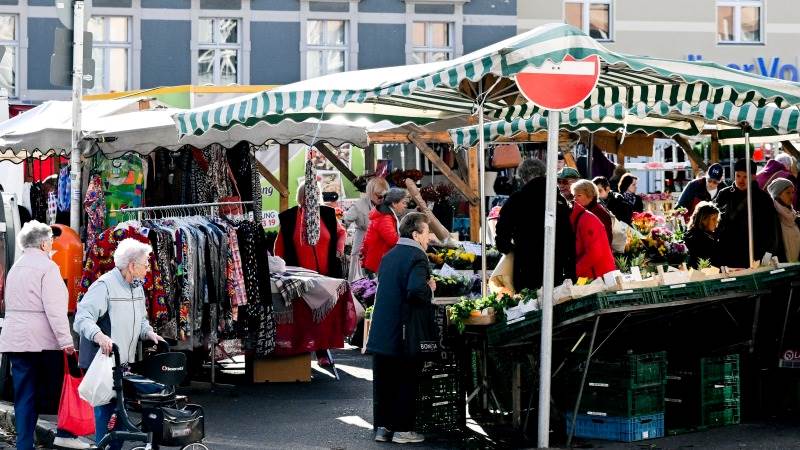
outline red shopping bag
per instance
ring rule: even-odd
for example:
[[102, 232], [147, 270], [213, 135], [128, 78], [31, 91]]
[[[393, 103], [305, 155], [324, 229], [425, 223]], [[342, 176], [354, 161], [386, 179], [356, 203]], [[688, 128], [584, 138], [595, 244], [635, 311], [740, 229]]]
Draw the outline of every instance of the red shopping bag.
[[[83, 374], [79, 377], [73, 377], [70, 372], [69, 364], [66, 353], [64, 353], [64, 377], [63, 384], [58, 412], [58, 429], [66, 431], [78, 436], [84, 436], [94, 434], [95, 430], [94, 413], [92, 406], [81, 398], [78, 392], [78, 388], [83, 378]], [[74, 354], [77, 360], [77, 352]]]

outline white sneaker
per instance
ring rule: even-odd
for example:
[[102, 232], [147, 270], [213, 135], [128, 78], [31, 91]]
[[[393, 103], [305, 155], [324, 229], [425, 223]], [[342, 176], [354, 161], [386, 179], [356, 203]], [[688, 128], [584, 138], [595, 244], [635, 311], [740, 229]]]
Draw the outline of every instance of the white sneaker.
[[56, 437], [53, 442], [53, 446], [56, 448], [73, 449], [90, 449], [95, 447], [88, 442], [78, 438]]
[[419, 443], [424, 442], [424, 435], [411, 431], [408, 432], [395, 432], [392, 438], [392, 442], [401, 444], [408, 443]]

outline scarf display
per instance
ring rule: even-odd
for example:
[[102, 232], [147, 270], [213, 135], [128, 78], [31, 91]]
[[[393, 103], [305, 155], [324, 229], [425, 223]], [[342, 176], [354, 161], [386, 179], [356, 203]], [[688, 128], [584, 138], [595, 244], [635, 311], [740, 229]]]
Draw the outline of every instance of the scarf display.
[[786, 258], [788, 262], [797, 262], [800, 257], [800, 228], [797, 223], [798, 216], [793, 208], [789, 208], [783, 205], [775, 199], [774, 203], [778, 216], [780, 222], [785, 253]]
[[292, 303], [294, 299], [302, 298], [311, 310], [314, 322], [321, 323], [334, 308], [339, 298], [343, 296], [349, 288], [345, 280], [323, 276], [315, 272], [299, 268], [292, 268], [283, 273], [271, 273], [271, 279], [280, 294], [282, 301], [276, 303], [275, 311], [276, 319], [279, 324], [293, 324], [293, 314]]
[[306, 161], [305, 176], [305, 190], [303, 210], [303, 241], [311, 246], [316, 246], [320, 237], [319, 188], [316, 179], [316, 174], [311, 157]]

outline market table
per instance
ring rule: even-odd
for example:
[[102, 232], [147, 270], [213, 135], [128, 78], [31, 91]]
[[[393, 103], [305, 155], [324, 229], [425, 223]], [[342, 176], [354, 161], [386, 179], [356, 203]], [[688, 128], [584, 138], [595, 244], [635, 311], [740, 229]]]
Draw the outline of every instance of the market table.
[[[612, 336], [623, 328], [660, 321], [670, 320], [681, 314], [706, 308], [719, 307], [739, 327], [729, 308], [736, 304], [752, 313], [752, 325], [746, 330], [747, 338], [735, 345], [745, 345], [747, 352], [752, 354], [755, 350], [756, 336], [758, 332], [763, 296], [790, 287], [785, 315], [781, 317], [783, 324], [776, 324], [776, 329], [783, 325], [781, 340], [782, 344], [790, 312], [794, 287], [800, 286], [800, 281], [791, 279], [799, 274], [797, 267], [792, 267], [788, 273], [786, 269], [775, 270], [758, 277], [751, 275], [742, 276], [737, 282], [734, 278], [724, 279], [736, 281], [731, 285], [742, 284], [737, 291], [735, 287], [729, 292], [721, 291], [722, 284], [711, 284], [708, 289], [716, 295], [706, 295], [706, 289], [697, 289], [697, 298], [684, 298], [668, 301], [644, 301], [640, 304], [619, 304], [581, 312], [579, 303], [570, 306], [579, 312], [566, 317], [561, 313], [567, 308], [557, 306], [555, 311], [554, 338], [570, 339], [563, 362], [554, 369], [553, 376], [557, 376], [565, 367], [570, 356], [580, 347], [588, 335], [589, 339], [588, 350], [584, 359], [580, 384], [572, 414], [574, 418], [579, 407], [588, 371], [593, 358]], [[487, 331], [493, 348], [498, 350], [528, 347], [534, 352], [540, 330], [540, 313], [535, 312]], [[521, 362], [515, 362], [512, 374], [512, 408], [515, 425], [527, 426], [528, 416], [522, 424], [521, 395]], [[608, 332], [599, 344], [602, 317], [613, 319], [607, 328]], [[689, 291], [701, 284], [689, 283], [677, 287], [687, 286]], [[639, 290], [617, 291], [628, 295]], [[675, 327], [675, 336], [683, 331], [680, 327]], [[530, 404], [536, 392], [532, 392], [528, 410], [530, 415]], [[640, 291], [644, 298], [648, 289], [644, 289]], [[532, 366], [535, 360], [529, 355]], [[570, 336], [572, 332], [578, 336]]]

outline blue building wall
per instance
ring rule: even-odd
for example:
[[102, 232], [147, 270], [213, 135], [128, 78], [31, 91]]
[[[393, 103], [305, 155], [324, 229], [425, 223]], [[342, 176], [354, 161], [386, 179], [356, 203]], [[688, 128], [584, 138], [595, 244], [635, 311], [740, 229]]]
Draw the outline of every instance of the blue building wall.
[[516, 16], [517, 12], [517, 1], [534, 1], [532, 0], [480, 0], [478, 1], [474, 0], [464, 4], [464, 14], [506, 15], [511, 16]]
[[28, 29], [37, 31], [34, 33], [30, 33], [28, 37], [28, 56], [27, 79], [28, 89], [39, 89], [43, 90], [64, 89], [63, 87], [58, 87], [51, 85], [49, 80], [50, 66], [50, 57], [53, 51], [54, 37], [54, 33], [57, 25], [61, 25], [57, 18], [28, 18]]
[[516, 26], [494, 26], [490, 27], [484, 26], [464, 25], [463, 38], [464, 52], [468, 53], [516, 35], [517, 31]]
[[405, 2], [394, 0], [361, 0], [358, 7], [360, 12], [387, 13], [405, 13]]
[[299, 11], [299, 0], [251, 0], [251, 10], [256, 10], [288, 11]]
[[299, 49], [300, 31], [300, 24], [287, 22], [252, 22], [251, 27], [250, 84], [286, 84], [300, 80], [300, 53]]
[[175, 9], [191, 9], [191, 0], [141, 0], [141, 4], [142, 8], [152, 8]]
[[358, 60], [360, 69], [366, 69], [401, 65], [405, 65], [405, 25], [395, 24], [368, 24], [362, 23], [358, 25], [359, 51]]
[[190, 49], [191, 25], [190, 21], [160, 20], [141, 20], [142, 49], [141, 58], [141, 88], [187, 84], [191, 84], [191, 60], [193, 56]]

